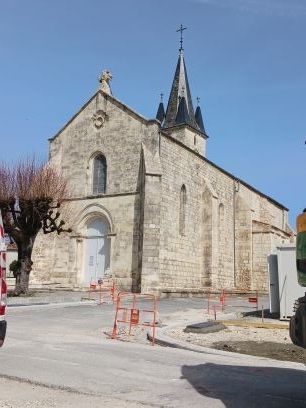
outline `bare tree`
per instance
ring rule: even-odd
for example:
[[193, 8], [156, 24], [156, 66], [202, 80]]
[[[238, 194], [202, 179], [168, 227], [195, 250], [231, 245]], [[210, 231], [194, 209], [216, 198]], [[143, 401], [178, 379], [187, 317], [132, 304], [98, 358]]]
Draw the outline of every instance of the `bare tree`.
[[2, 213], [4, 228], [5, 232], [11, 236], [17, 244], [18, 250], [19, 273], [16, 279], [15, 294], [19, 295], [28, 291], [29, 283], [29, 277], [32, 267], [32, 252], [35, 240], [39, 231], [42, 230], [45, 234], [50, 233], [55, 231], [59, 234], [64, 231], [69, 231], [64, 229], [64, 221], [60, 219], [61, 214], [59, 210], [62, 204], [67, 198], [67, 187], [66, 182], [56, 170], [48, 164], [38, 162], [35, 158], [20, 160], [17, 164], [10, 166], [6, 164], [0, 164], [0, 208]]

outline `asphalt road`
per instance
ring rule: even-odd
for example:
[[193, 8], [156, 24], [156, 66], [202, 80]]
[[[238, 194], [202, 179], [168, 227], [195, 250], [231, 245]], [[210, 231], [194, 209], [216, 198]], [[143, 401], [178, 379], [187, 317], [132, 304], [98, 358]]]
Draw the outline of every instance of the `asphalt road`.
[[[105, 333], [111, 333], [114, 320], [114, 305], [106, 304], [98, 306], [84, 302], [72, 304], [65, 303], [15, 307], [11, 305], [8, 309], [8, 330], [5, 344], [0, 351], [0, 399], [0, 407], [81, 407], [85, 406], [122, 407], [216, 407], [306, 407], [306, 370], [303, 364], [284, 362], [212, 350], [203, 348], [202, 352], [150, 345], [144, 337], [137, 342], [133, 342], [110, 339]], [[168, 317], [181, 310], [182, 317], [187, 309], [204, 307], [200, 299], [182, 299], [159, 301], [159, 315]], [[229, 311], [241, 308], [241, 299], [227, 302]], [[16, 390], [19, 390], [23, 403], [16, 396]], [[37, 403], [39, 398], [49, 403]], [[243, 300], [242, 307], [248, 307]]]

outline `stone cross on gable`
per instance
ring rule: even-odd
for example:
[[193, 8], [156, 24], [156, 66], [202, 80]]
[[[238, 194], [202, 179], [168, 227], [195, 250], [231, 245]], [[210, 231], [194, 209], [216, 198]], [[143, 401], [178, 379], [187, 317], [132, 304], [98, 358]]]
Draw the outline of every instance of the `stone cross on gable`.
[[99, 88], [100, 89], [106, 93], [112, 95], [112, 93], [109, 85], [109, 81], [112, 80], [113, 77], [109, 70], [105, 69], [106, 70], [103, 70], [98, 79], [101, 84]]

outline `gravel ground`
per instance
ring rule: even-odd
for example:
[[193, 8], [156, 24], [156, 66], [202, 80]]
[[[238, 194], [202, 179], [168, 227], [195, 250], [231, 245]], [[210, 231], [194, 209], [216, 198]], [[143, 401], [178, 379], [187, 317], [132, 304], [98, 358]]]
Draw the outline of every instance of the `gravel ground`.
[[[210, 332], [206, 333], [196, 332], [186, 332], [186, 328], [191, 321], [205, 322], [209, 320], [213, 321], [212, 315], [203, 313], [203, 310], [193, 309], [184, 309], [186, 310], [172, 313], [168, 316], [158, 317], [158, 325], [162, 327], [170, 325], [174, 328], [165, 329], [164, 334], [170, 338], [199, 346], [250, 355], [265, 357], [283, 361], [291, 361], [306, 364], [306, 349], [293, 345], [290, 338], [288, 321], [280, 321], [277, 317], [269, 315], [267, 311], [264, 319], [257, 316], [262, 312], [256, 312], [252, 315], [245, 316], [239, 313], [235, 314], [220, 314], [216, 322], [223, 322], [225, 328], [217, 332]], [[131, 335], [128, 334], [128, 329], [125, 325], [118, 329], [118, 340], [126, 342], [150, 343], [147, 338], [146, 334], [151, 331], [146, 327], [133, 326]], [[110, 338], [110, 333], [104, 332], [106, 338]]]
[[[301, 348], [292, 344], [289, 334], [288, 322], [280, 322], [274, 319], [264, 319], [264, 323], [267, 327], [255, 327], [261, 325], [261, 319], [257, 318], [248, 318], [238, 317], [229, 323], [224, 321], [225, 328], [217, 332], [202, 333], [198, 332], [186, 332], [186, 326], [182, 325], [168, 330], [166, 334], [171, 337], [192, 344], [205, 347], [251, 355], [271, 358], [283, 361], [289, 361], [302, 363], [306, 364], [306, 349]], [[283, 328], [278, 328], [279, 325], [283, 325]]]
[[287, 329], [277, 329], [261, 328], [244, 326], [226, 325], [226, 328], [217, 332], [203, 333], [184, 332], [186, 326], [180, 327], [167, 331], [167, 335], [190, 343], [208, 347], [213, 347], [217, 343], [249, 341], [256, 342], [270, 342], [284, 344], [284, 345], [292, 343]]

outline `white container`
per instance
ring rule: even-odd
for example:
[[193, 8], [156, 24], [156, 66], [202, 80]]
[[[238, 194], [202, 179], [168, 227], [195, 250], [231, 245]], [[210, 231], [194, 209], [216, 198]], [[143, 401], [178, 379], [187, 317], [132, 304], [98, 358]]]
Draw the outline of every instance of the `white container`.
[[294, 313], [294, 304], [297, 299], [305, 295], [305, 288], [300, 286], [297, 279], [295, 251], [295, 244], [285, 244], [280, 246], [276, 247], [276, 251], [268, 257], [270, 288], [270, 312], [275, 313], [279, 312], [281, 320], [288, 320]]

